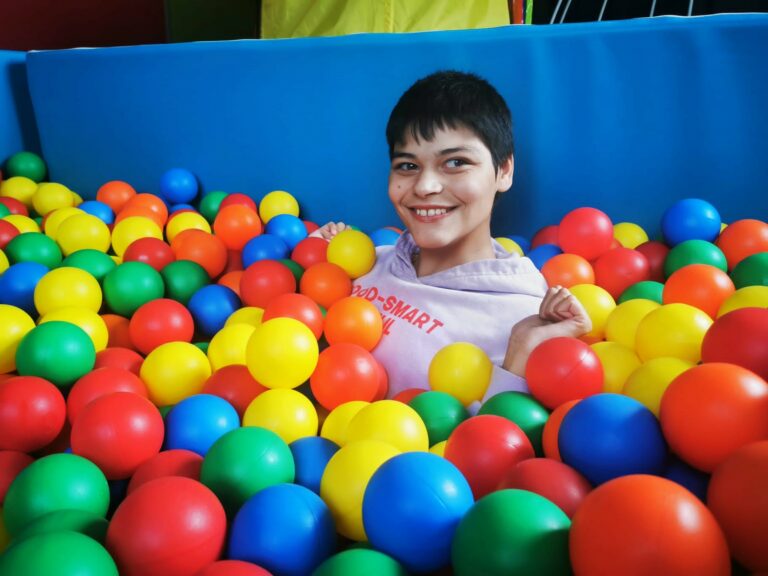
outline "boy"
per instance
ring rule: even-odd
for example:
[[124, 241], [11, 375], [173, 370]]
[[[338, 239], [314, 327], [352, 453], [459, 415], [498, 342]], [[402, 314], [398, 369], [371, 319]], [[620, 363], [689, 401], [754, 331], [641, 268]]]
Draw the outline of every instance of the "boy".
[[[527, 359], [533, 349], [544, 340], [560, 336], [577, 337], [591, 330], [591, 321], [582, 306], [566, 288], [547, 286], [543, 277], [529, 259], [508, 253], [492, 238], [489, 225], [495, 197], [511, 188], [514, 168], [511, 116], [505, 101], [490, 84], [476, 75], [446, 70], [421, 79], [405, 92], [391, 113], [386, 132], [390, 156], [389, 197], [407, 230], [394, 246], [378, 247], [376, 265], [370, 273], [356, 280], [352, 294], [368, 298], [381, 310], [385, 323], [385, 334], [373, 353], [388, 371], [390, 398], [406, 388], [428, 388], [428, 368], [433, 356], [444, 346], [459, 341], [470, 342], [485, 350], [494, 365], [492, 379], [483, 400], [507, 389], [528, 392], [524, 376]], [[329, 223], [313, 234], [329, 239], [346, 227], [343, 223]]]

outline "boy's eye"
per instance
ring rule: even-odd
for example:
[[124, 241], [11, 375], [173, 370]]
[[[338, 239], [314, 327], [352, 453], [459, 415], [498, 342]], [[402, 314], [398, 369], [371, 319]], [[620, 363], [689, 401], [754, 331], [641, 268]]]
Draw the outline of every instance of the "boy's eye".
[[417, 167], [414, 163], [406, 162], [400, 162], [402, 163], [395, 164], [394, 168], [395, 170], [404, 171], [411, 171], [416, 169]]
[[468, 162], [463, 159], [457, 158], [455, 159], [451, 159], [446, 162], [446, 165], [450, 168], [458, 168], [468, 164]]

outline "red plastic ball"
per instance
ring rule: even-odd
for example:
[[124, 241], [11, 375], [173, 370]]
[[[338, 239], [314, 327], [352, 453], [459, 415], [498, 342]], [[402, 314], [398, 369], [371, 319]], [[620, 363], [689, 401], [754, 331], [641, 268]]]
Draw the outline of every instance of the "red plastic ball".
[[756, 253], [768, 251], [768, 223], [754, 219], [743, 219], [731, 223], [720, 234], [715, 243], [723, 252], [727, 260], [728, 268], [732, 270], [741, 260]]
[[250, 265], [243, 273], [240, 284], [240, 296], [245, 305], [258, 307], [265, 309], [272, 299], [283, 294], [296, 292], [296, 278], [288, 267], [276, 260], [260, 260]]
[[247, 207], [256, 212], [257, 212], [257, 206], [254, 200], [242, 193], [232, 193], [225, 197], [220, 204], [219, 211], [229, 206], [236, 205]]
[[481, 415], [467, 419], [457, 426], [447, 440], [444, 456], [458, 468], [468, 481], [476, 500], [487, 494], [497, 490], [506, 473], [518, 462], [534, 457], [534, 450], [529, 439], [518, 426], [506, 418], [494, 415]]
[[662, 397], [660, 409], [660, 419], [664, 435], [673, 452], [693, 467], [710, 473], [734, 451], [749, 443], [768, 439], [768, 383], [752, 372], [737, 365], [722, 363], [707, 363], [688, 369], [673, 380]]
[[34, 376], [18, 376], [0, 382], [0, 450], [11, 450], [25, 452], [32, 452], [44, 447], [56, 439], [63, 427], [66, 419], [66, 403], [61, 391], [52, 383], [42, 378]]
[[388, 395], [389, 385], [388, 375], [382, 363], [376, 360], [376, 368], [379, 376], [378, 380], [379, 384], [377, 392], [374, 398], [374, 401], [384, 400]]
[[129, 332], [132, 343], [137, 350], [146, 355], [159, 346], [166, 343], [175, 341], [186, 342], [191, 342], [194, 335], [194, 320], [188, 309], [179, 302], [169, 299], [156, 299], [141, 305], [131, 317], [129, 325]]
[[305, 269], [317, 263], [327, 261], [327, 250], [329, 242], [323, 238], [317, 237], [307, 237], [302, 240], [296, 245], [291, 254], [291, 259]]
[[572, 400], [562, 404], [552, 411], [544, 426], [542, 434], [542, 449], [546, 457], [558, 461], [562, 461], [559, 450], [559, 440], [558, 438], [560, 427], [565, 416], [571, 408], [579, 402], [579, 400]]
[[338, 265], [328, 262], [319, 262], [306, 269], [300, 281], [300, 292], [308, 296], [318, 304], [327, 309], [335, 302], [351, 294], [352, 290], [352, 282], [347, 273]]
[[19, 230], [9, 222], [0, 218], [0, 249], [4, 249], [6, 246], [12, 239], [20, 234]]
[[134, 347], [130, 338], [129, 325], [129, 319], [116, 314], [102, 314], [101, 316], [108, 330], [108, 347], [113, 348], [125, 348], [133, 351]]
[[401, 391], [395, 395], [392, 399], [403, 403], [408, 404], [412, 399], [429, 390], [420, 388], [409, 388]]
[[255, 209], [250, 208], [241, 204], [234, 204], [221, 207], [212, 225], [214, 232], [224, 243], [230, 251], [241, 251], [247, 242], [262, 233], [262, 223]]
[[305, 226], [307, 233], [307, 234], [311, 234], [315, 231], [319, 229], [320, 226], [316, 223], [312, 221], [306, 220], [302, 221]]
[[136, 373], [119, 367], [105, 366], [94, 370], [81, 377], [72, 387], [67, 397], [67, 414], [70, 424], [74, 423], [83, 408], [97, 398], [115, 392], [130, 392], [148, 399], [148, 392], [146, 386]]
[[716, 362], [724, 362], [738, 365], [753, 371], [765, 380], [768, 380], [768, 325], [768, 309], [751, 307], [734, 310], [716, 319], [705, 335], [702, 345], [702, 359], [703, 363]]
[[545, 458], [531, 458], [518, 463], [506, 474], [499, 485], [499, 489], [518, 489], [530, 491], [543, 496], [554, 503], [571, 519], [592, 488], [589, 482], [577, 471], [564, 463]]
[[264, 311], [262, 321], [265, 322], [270, 319], [280, 317], [287, 317], [296, 319], [308, 326], [318, 340], [323, 333], [324, 319], [322, 312], [317, 304], [308, 297], [302, 294], [294, 293], [285, 293], [277, 296], [270, 300]]
[[174, 252], [168, 244], [159, 239], [150, 237], [136, 239], [127, 247], [123, 256], [123, 261], [137, 261], [145, 263], [149, 265], [157, 271], [161, 271], [164, 267], [172, 262], [176, 259]]
[[575, 574], [656, 575], [688, 574], [700, 576], [728, 576], [731, 572], [729, 553], [725, 538], [715, 519], [706, 507], [690, 492], [678, 484], [664, 478], [647, 475], [630, 475], [612, 480], [593, 490], [585, 499], [574, 516], [570, 534], [570, 553], [573, 570]]
[[227, 263], [223, 272], [222, 276], [235, 271], [242, 271], [243, 269], [242, 255], [241, 251], [233, 250], [228, 250]]
[[71, 441], [73, 453], [89, 459], [99, 467], [108, 479], [113, 480], [129, 478], [142, 463], [158, 453], [162, 445], [164, 436], [164, 424], [161, 414], [153, 404], [146, 398], [130, 392], [113, 392], [92, 401], [83, 408], [72, 425]]
[[562, 286], [567, 288], [579, 284], [593, 284], [595, 280], [594, 270], [591, 264], [584, 258], [575, 254], [564, 254], [556, 255], [546, 261], [541, 270], [549, 286]]
[[222, 560], [211, 564], [195, 576], [273, 576], [270, 572], [254, 564], [237, 560]]
[[548, 244], [558, 245], [558, 235], [559, 233], [557, 225], [549, 225], [542, 228], [535, 233], [531, 241], [531, 249], [535, 248], [541, 245]]
[[380, 374], [373, 356], [365, 349], [355, 344], [347, 343], [340, 343], [331, 345], [320, 353], [316, 367], [310, 378], [310, 385], [314, 396], [318, 403], [330, 411], [344, 403], [357, 400], [371, 402], [376, 398], [380, 385]]
[[684, 303], [695, 307], [707, 313], [713, 319], [717, 317], [717, 313], [724, 301], [735, 292], [735, 287], [729, 276], [720, 269], [710, 265], [702, 264], [691, 264], [678, 269], [669, 277], [664, 285], [662, 299], [664, 304], [677, 303]]
[[364, 298], [353, 296], [348, 296], [337, 301], [328, 309], [324, 331], [326, 339], [329, 344], [348, 343], [357, 344], [370, 352], [377, 345], [382, 336], [383, 322], [381, 314], [374, 304]]
[[610, 249], [596, 260], [593, 265], [595, 274], [595, 284], [607, 290], [615, 300], [628, 288], [634, 284], [643, 281], [650, 280], [650, 266], [646, 257], [639, 251], [623, 247]]
[[96, 354], [96, 359], [94, 369], [108, 367], [121, 368], [132, 372], [138, 376], [144, 359], [141, 355], [132, 349], [121, 347], [109, 347]]
[[172, 476], [177, 477], [185, 477], [199, 481], [203, 457], [192, 451], [181, 449], [174, 449], [160, 452], [142, 463], [133, 474], [127, 488], [128, 495], [142, 485], [159, 478]]
[[743, 566], [754, 572], [768, 571], [768, 548], [765, 543], [768, 533], [768, 494], [765, 489], [768, 485], [768, 440], [747, 445], [735, 451], [715, 469], [709, 483], [707, 495], [707, 505], [714, 515], [724, 532], [732, 554]]
[[187, 229], [176, 235], [171, 243], [171, 247], [177, 260], [191, 260], [201, 265], [212, 279], [218, 277], [224, 270], [227, 264], [228, 254], [227, 247], [221, 239], [212, 234], [196, 229]]
[[551, 411], [569, 400], [580, 399], [602, 392], [604, 383], [604, 373], [600, 360], [588, 344], [576, 338], [560, 337], [546, 340], [534, 349], [530, 355], [526, 367], [525, 374], [531, 394]]
[[228, 401], [237, 411], [241, 419], [252, 400], [268, 389], [255, 380], [246, 366], [242, 365], [230, 365], [221, 368], [211, 375], [206, 382], [201, 393], [216, 395]]
[[2, 507], [7, 492], [11, 484], [18, 474], [34, 461], [34, 458], [23, 452], [10, 450], [0, 450], [0, 507]]
[[26, 206], [20, 201], [14, 198], [10, 197], [0, 197], [0, 203], [7, 207], [11, 214], [18, 215], [29, 216], [29, 212]]
[[645, 256], [649, 264], [649, 280], [663, 283], [666, 279], [664, 268], [665, 261], [670, 249], [666, 244], [658, 241], [648, 241], [636, 247], [635, 250], [639, 252]]
[[603, 212], [597, 209], [589, 207], [582, 207], [571, 211], [563, 217], [558, 228], [558, 245], [566, 252], [577, 254], [591, 261], [599, 257], [610, 249], [614, 239], [613, 224], [608, 216]]
[[227, 526], [224, 508], [212, 491], [201, 483], [188, 478], [171, 476], [154, 480], [134, 490], [118, 507], [107, 530], [106, 547], [116, 561], [120, 574], [124, 576], [167, 576], [173, 574], [196, 574], [219, 558], [224, 546]]

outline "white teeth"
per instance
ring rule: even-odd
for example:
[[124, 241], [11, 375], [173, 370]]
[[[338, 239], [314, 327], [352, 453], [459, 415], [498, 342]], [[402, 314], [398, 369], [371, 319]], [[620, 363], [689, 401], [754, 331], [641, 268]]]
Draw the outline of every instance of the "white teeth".
[[439, 215], [446, 214], [449, 210], [441, 208], [439, 209], [415, 209], [416, 214], [419, 216], [429, 217]]

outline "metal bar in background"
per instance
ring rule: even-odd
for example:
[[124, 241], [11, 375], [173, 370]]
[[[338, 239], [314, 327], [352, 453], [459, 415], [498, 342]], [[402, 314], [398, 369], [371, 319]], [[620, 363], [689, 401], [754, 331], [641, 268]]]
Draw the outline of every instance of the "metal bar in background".
[[558, 0], [558, 1], [557, 5], [556, 5], [550, 20], [550, 24], [554, 24], [555, 21], [561, 5], [563, 0]]
[[602, 5], [598, 19], [598, 21], [602, 21], [605, 10], [607, 6], [608, 0], [604, 0]]
[[657, 0], [653, 0], [650, 15], [650, 17], [654, 17]]
[[569, 9], [571, 5], [572, 0], [568, 0], [561, 16], [560, 21], [561, 25], [563, 23]]

